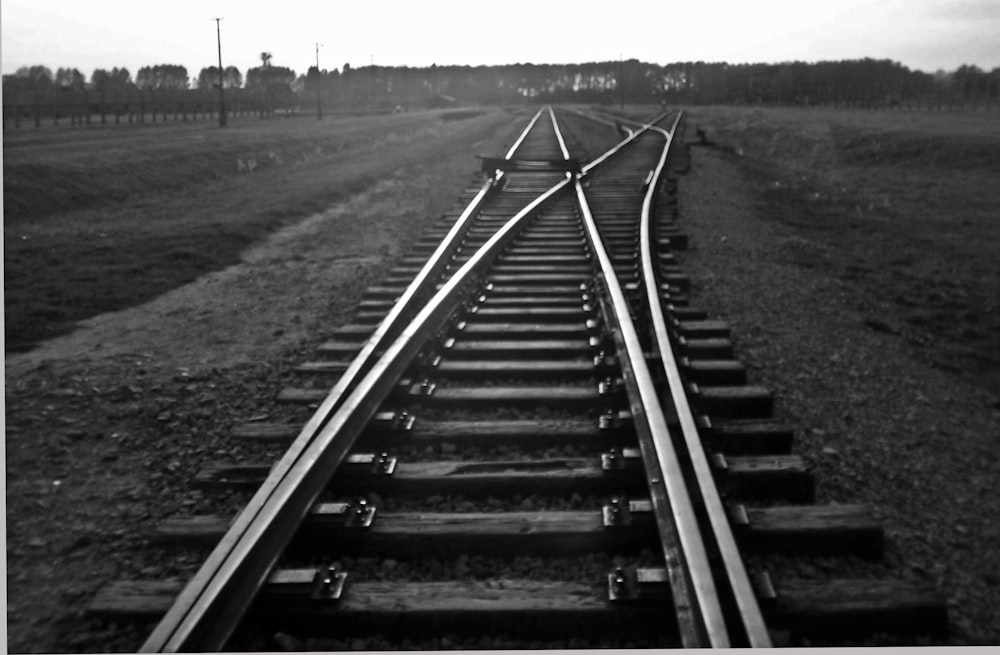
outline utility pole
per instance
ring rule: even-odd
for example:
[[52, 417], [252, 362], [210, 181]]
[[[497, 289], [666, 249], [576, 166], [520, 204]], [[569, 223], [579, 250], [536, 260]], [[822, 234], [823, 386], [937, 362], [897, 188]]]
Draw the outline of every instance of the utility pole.
[[322, 112], [321, 93], [321, 82], [322, 78], [319, 61], [319, 49], [323, 44], [316, 42], [316, 66], [317, 76], [316, 80], [317, 92], [317, 120], [322, 120], [323, 116]]
[[221, 55], [221, 39], [220, 22], [223, 18], [215, 18], [217, 25], [218, 64], [219, 68], [219, 99], [220, 103], [219, 120], [220, 127], [226, 127], [226, 112], [224, 100], [223, 79], [223, 71]]

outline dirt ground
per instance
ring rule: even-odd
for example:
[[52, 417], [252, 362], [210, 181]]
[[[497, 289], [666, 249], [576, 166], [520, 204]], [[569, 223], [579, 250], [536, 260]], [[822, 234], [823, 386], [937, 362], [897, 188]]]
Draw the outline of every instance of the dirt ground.
[[[194, 552], [166, 558], [149, 544], [148, 535], [158, 521], [179, 511], [208, 511], [207, 500], [189, 488], [192, 475], [215, 456], [239, 462], [247, 455], [225, 438], [232, 423], [268, 412], [290, 364], [298, 362], [335, 327], [348, 321], [363, 289], [379, 280], [432, 220], [451, 206], [465, 186], [474, 183], [475, 160], [468, 151], [445, 155], [416, 172], [404, 170], [323, 212], [306, 217], [244, 252], [241, 263], [208, 275], [139, 306], [85, 320], [77, 330], [26, 353], [7, 354], [5, 367], [7, 514], [8, 649], [13, 652], [135, 651], [149, 630], [86, 621], [81, 610], [99, 588], [119, 578], [187, 579], [203, 555]], [[435, 190], [441, 178], [452, 180], [446, 194]]]
[[[1000, 144], [995, 126], [977, 116], [944, 117], [798, 111], [710, 109], [690, 112], [688, 140], [697, 141], [694, 126], [702, 126], [713, 146], [692, 146], [692, 170], [681, 179], [680, 217], [693, 245], [679, 260], [692, 277], [694, 302], [732, 325], [739, 355], [747, 362], [752, 378], [777, 392], [776, 413], [796, 426], [795, 452], [806, 456], [817, 473], [819, 502], [868, 503], [887, 530], [887, 575], [937, 587], [948, 599], [953, 644], [1000, 645], [1000, 505], [995, 497], [1000, 473], [1000, 402], [997, 395], [1000, 282], [998, 216], [1000, 193], [984, 180], [1000, 173]], [[794, 574], [821, 578], [824, 571], [800, 564]], [[984, 124], [978, 139], [966, 138]]]
[[[890, 562], [903, 577], [939, 586], [949, 598], [956, 643], [1000, 644], [1000, 570], [995, 543], [1000, 542], [996, 489], [1000, 416], [990, 362], [977, 369], [967, 348], [995, 357], [995, 305], [989, 304], [997, 269], [980, 252], [996, 252], [986, 220], [969, 213], [980, 242], [973, 254], [932, 231], [933, 243], [948, 244], [940, 263], [926, 264], [918, 240], [899, 241], [908, 231], [854, 230], [860, 237], [844, 243], [842, 232], [795, 222], [807, 217], [874, 215], [872, 225], [899, 219], [877, 213], [879, 201], [846, 189], [834, 204], [806, 212], [813, 188], [784, 166], [841, 143], [825, 136], [834, 133], [860, 139], [854, 150], [867, 152], [864, 137], [885, 127], [854, 122], [826, 128], [781, 113], [753, 115], [720, 110], [693, 113], [689, 140], [696, 124], [706, 125], [717, 146], [693, 148], [693, 167], [681, 183], [681, 219], [693, 242], [682, 262], [694, 278], [696, 302], [733, 325], [740, 351], [756, 379], [778, 392], [778, 412], [798, 427], [796, 447], [817, 468], [821, 501], [870, 502], [887, 527]], [[250, 455], [225, 440], [232, 423], [273, 411], [269, 401], [298, 362], [335, 327], [346, 322], [361, 291], [381, 276], [443, 207], [440, 199], [407, 197], [444, 167], [471, 174], [471, 153], [434, 163], [412, 183], [399, 175], [303, 219], [244, 252], [240, 263], [133, 308], [88, 319], [75, 331], [28, 352], [5, 357], [8, 647], [11, 652], [135, 651], [147, 629], [88, 621], [80, 611], [99, 588], [116, 579], [185, 579], [198, 564], [199, 552], [165, 555], [150, 546], [148, 534], [158, 521], [179, 511], [202, 512], [209, 501], [188, 487], [193, 473], [217, 455], [235, 462]], [[950, 312], [964, 326], [983, 330], [952, 342], [963, 354], [951, 359], [920, 336], [949, 321], [910, 322], [902, 298], [923, 289], [924, 277], [896, 287], [885, 271], [925, 271], [937, 285], [960, 279], [964, 297], [935, 289], [942, 301], [959, 297], [967, 304]], [[882, 267], [882, 253], [901, 248], [918, 262]], [[953, 175], [947, 184], [968, 188], [963, 178], [991, 169], [981, 162]], [[778, 138], [789, 130], [821, 136], [807, 142]], [[449, 205], [471, 175], [455, 174]], [[988, 197], [975, 210], [995, 217], [997, 208]], [[922, 182], [927, 175], [912, 168], [897, 173]], [[924, 203], [892, 195], [888, 203]], [[851, 174], [862, 179], [866, 164]]]
[[[471, 111], [419, 111], [397, 114], [327, 119], [234, 120], [224, 131], [210, 124], [177, 123], [35, 130], [11, 130], [4, 134], [4, 216], [5, 338], [8, 352], [29, 350], [35, 343], [69, 332], [79, 320], [141, 304], [209, 273], [239, 262], [242, 251], [278, 229], [362, 191], [395, 169], [420, 166], [450, 153], [464, 153], [471, 168], [478, 152], [496, 152], [503, 144], [490, 144], [490, 139], [516, 119], [511, 112], [496, 108]], [[244, 167], [250, 160], [258, 162], [252, 172]]]

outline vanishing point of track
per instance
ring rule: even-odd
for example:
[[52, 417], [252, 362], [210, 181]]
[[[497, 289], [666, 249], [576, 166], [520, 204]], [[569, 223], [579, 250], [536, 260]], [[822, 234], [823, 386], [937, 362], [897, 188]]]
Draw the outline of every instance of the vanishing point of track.
[[[791, 431], [771, 418], [771, 394], [748, 383], [745, 369], [733, 354], [728, 327], [688, 305], [688, 285], [675, 256], [687, 243], [676, 226], [675, 182], [668, 173], [685, 155], [673, 145], [683, 115], [669, 111], [644, 124], [548, 108], [540, 110], [505, 156], [482, 158], [486, 179], [457, 215], [445, 215], [381, 285], [368, 289], [353, 321], [319, 348], [320, 358], [298, 367], [310, 384], [283, 392], [279, 400], [316, 407], [304, 425], [247, 423], [235, 432], [242, 439], [292, 441], [276, 463], [218, 469], [198, 475], [202, 485], [257, 488], [238, 517], [182, 516], [160, 529], [169, 541], [216, 544], [200, 571], [184, 586], [123, 583], [98, 596], [94, 612], [161, 616], [143, 651], [218, 650], [252, 642], [256, 634], [291, 634], [301, 639], [383, 633], [395, 639], [445, 634], [502, 634], [544, 639], [651, 634], [655, 646], [770, 647], [775, 630], [822, 635], [847, 633], [858, 622], [877, 632], [920, 622], [925, 631], [939, 631], [943, 614], [939, 600], [895, 582], [837, 580], [825, 585], [796, 581], [777, 590], [763, 571], [747, 574], [747, 553], [833, 554], [869, 558], [881, 554], [882, 534], [865, 507], [812, 505], [812, 479], [803, 460], [790, 454]], [[623, 138], [607, 152], [588, 152], [574, 136], [598, 126]], [[528, 576], [499, 575], [491, 563], [521, 558], [532, 562]], [[445, 559], [457, 564], [408, 577], [420, 561]]]

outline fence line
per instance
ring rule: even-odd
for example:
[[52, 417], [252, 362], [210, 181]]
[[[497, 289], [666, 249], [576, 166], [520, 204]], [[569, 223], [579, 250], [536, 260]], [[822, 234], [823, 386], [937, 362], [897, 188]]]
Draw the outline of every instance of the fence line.
[[[5, 94], [2, 108], [3, 130], [11, 127], [55, 125], [67, 120], [70, 126], [168, 122], [181, 122], [218, 119], [218, 98], [215, 93], [197, 90], [181, 91], [128, 90], [116, 92], [54, 90], [46, 92], [13, 91]], [[668, 92], [661, 99], [668, 104], [697, 105], [717, 104], [728, 105], [793, 106], [820, 108], [928, 112], [1000, 112], [1000, 99], [987, 94], [979, 98], [959, 93], [927, 93], [911, 96], [883, 95], [880, 89], [858, 90], [832, 88], [790, 99], [772, 100], [725, 97], [686, 92]], [[307, 95], [270, 98], [256, 90], [232, 89], [226, 93], [227, 115], [233, 117], [268, 117], [276, 115], [292, 116], [311, 113], [313, 100]], [[323, 103], [331, 110], [350, 108], [347, 98], [338, 102], [328, 96]]]
[[[56, 126], [65, 121], [71, 126], [180, 121], [218, 120], [218, 98], [216, 94], [183, 92], [130, 91], [103, 94], [93, 91], [60, 91], [44, 93], [5, 92], [2, 108], [4, 129], [26, 125], [38, 128], [50, 124]], [[301, 111], [296, 97], [277, 99], [262, 98], [258, 93], [244, 93], [234, 90], [226, 94], [226, 112], [229, 117], [252, 116], [266, 117], [278, 114], [295, 115]]]

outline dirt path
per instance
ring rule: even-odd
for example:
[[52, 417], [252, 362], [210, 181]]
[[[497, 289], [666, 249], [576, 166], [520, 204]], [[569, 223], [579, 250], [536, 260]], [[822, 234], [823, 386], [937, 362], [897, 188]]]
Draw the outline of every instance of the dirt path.
[[15, 652], [133, 651], [140, 646], [149, 626], [111, 626], [85, 619], [80, 610], [103, 585], [120, 578], [187, 579], [204, 555], [192, 553], [166, 558], [149, 544], [150, 531], [161, 519], [181, 511], [217, 512], [217, 505], [190, 488], [190, 476], [212, 459], [248, 457], [226, 437], [232, 423], [267, 411], [289, 363], [303, 359], [308, 348], [335, 327], [348, 321], [363, 290], [377, 280], [445, 207], [429, 207], [407, 195], [413, 184], [394, 177], [363, 193], [281, 231], [244, 253], [243, 261], [137, 307], [87, 320], [75, 332], [5, 360], [6, 405], [8, 650]]
[[329, 317], [331, 306], [346, 305], [363, 282], [381, 267], [387, 255], [395, 255], [401, 228], [395, 221], [361, 227], [355, 219], [360, 208], [373, 204], [395, 183], [388, 181], [353, 199], [278, 232], [264, 242], [247, 250], [240, 264], [206, 276], [143, 305], [85, 320], [73, 333], [49, 341], [30, 352], [6, 357], [6, 378], [11, 381], [41, 367], [59, 370], [86, 367], [123, 358], [141, 360], [160, 369], [189, 368], [222, 368], [266, 358], [303, 340], [318, 321]]
[[[691, 249], [678, 258], [692, 278], [692, 303], [733, 325], [738, 354], [747, 364], [752, 383], [761, 383], [775, 391], [777, 414], [796, 428], [795, 452], [806, 457], [817, 475], [818, 501], [824, 503], [862, 503], [871, 506], [887, 532], [885, 571], [857, 564], [859, 578], [869, 574], [906, 580], [938, 589], [948, 599], [953, 644], [1000, 644], [1000, 555], [995, 545], [1000, 538], [1000, 507], [994, 500], [1000, 465], [996, 447], [1000, 418], [993, 394], [952, 372], [942, 370], [900, 336], [877, 329], [858, 301], [860, 293], [853, 280], [841, 276], [835, 233], [826, 237], [801, 232], [779, 221], [771, 208], [760, 201], [760, 187], [749, 180], [740, 157], [713, 148], [693, 148], [692, 170], [680, 180], [680, 223], [691, 239]], [[787, 571], [770, 571], [780, 583], [782, 573], [819, 580], [830, 574], [820, 565], [788, 562]], [[877, 268], [878, 257], [867, 263]]]
[[[284, 382], [286, 365], [297, 361], [332, 328], [350, 320], [352, 306], [443, 208], [413, 202], [402, 179], [391, 179], [324, 212], [306, 218], [245, 252], [242, 262], [137, 307], [84, 321], [75, 332], [5, 360], [6, 406], [8, 651], [15, 652], [135, 651], [149, 627], [116, 626], [85, 620], [80, 611], [101, 586], [118, 579], [186, 580], [201, 559], [200, 552], [162, 554], [150, 545], [150, 531], [160, 519], [182, 512], [205, 513], [219, 509], [190, 488], [191, 476], [208, 461], [222, 457], [237, 462], [250, 456], [226, 438], [233, 422], [271, 411], [269, 399]], [[955, 378], [915, 360], [899, 339], [872, 330], [851, 303], [851, 290], [821, 270], [803, 266], [800, 252], [825, 248], [766, 217], [737, 162], [716, 152], [697, 153], [692, 171], [682, 184], [681, 219], [694, 244], [684, 263], [696, 285], [697, 303], [733, 324], [742, 352], [757, 379], [779, 391], [779, 409], [799, 427], [798, 449], [818, 467], [822, 500], [873, 503], [887, 526], [891, 565], [904, 567], [904, 578], [940, 585], [950, 597], [958, 642], [999, 643], [1000, 631], [993, 608], [1000, 604], [1000, 567], [995, 546], [999, 521], [990, 498], [998, 468], [995, 444], [1000, 414]], [[840, 387], [831, 386], [829, 372], [842, 372]]]

